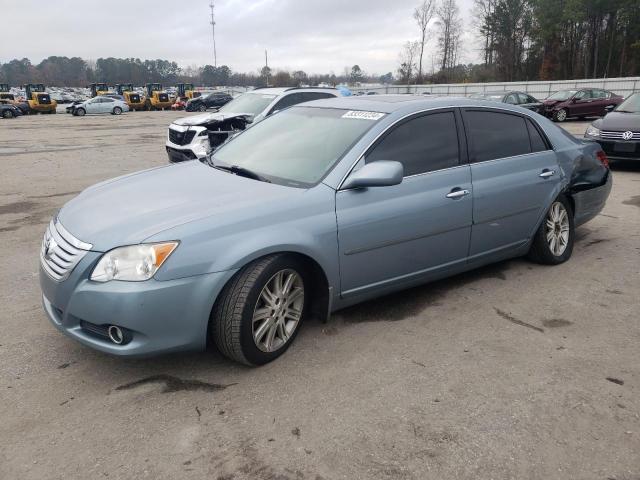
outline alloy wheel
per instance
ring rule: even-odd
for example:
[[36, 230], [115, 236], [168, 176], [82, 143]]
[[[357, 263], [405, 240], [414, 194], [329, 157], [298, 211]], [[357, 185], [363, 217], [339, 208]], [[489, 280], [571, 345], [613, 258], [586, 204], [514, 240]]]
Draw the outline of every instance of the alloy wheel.
[[567, 119], [567, 114], [566, 110], [562, 109], [557, 112], [556, 117], [558, 121], [562, 122]]
[[294, 269], [284, 269], [272, 276], [262, 289], [257, 301], [252, 318], [252, 331], [255, 344], [259, 350], [267, 353], [276, 351], [283, 347], [289, 340], [299, 324], [304, 308], [304, 284], [302, 278]]
[[546, 228], [545, 230], [547, 243], [552, 254], [557, 257], [562, 256], [567, 248], [569, 241], [570, 230], [569, 215], [564, 205], [560, 202], [553, 202], [546, 219]]

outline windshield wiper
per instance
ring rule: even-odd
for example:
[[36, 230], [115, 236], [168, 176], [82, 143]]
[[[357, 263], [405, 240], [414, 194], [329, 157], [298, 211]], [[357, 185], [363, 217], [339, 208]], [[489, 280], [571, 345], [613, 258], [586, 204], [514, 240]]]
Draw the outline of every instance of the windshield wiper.
[[229, 166], [216, 163], [212, 154], [210, 154], [203, 159], [208, 165], [219, 170], [226, 171], [237, 175], [256, 180], [268, 183], [272, 183], [271, 181], [259, 174], [249, 169], [242, 167], [234, 165]]

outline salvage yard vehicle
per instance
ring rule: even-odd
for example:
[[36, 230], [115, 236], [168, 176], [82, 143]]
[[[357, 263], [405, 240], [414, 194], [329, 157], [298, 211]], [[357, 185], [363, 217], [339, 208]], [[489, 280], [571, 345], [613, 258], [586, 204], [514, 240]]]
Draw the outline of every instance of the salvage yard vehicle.
[[123, 100], [106, 96], [98, 96], [74, 105], [71, 113], [76, 116], [83, 116], [87, 114], [102, 114], [109, 113], [113, 115], [119, 115], [130, 110], [128, 106]]
[[624, 98], [612, 92], [600, 89], [592, 88], [586, 88], [578, 90], [563, 90], [556, 92], [543, 101], [544, 109], [541, 113], [557, 122], [562, 122], [571, 117], [575, 117], [583, 119], [589, 116], [605, 116], [607, 107], [616, 106], [622, 102]]
[[[91, 186], [67, 203], [51, 221], [44, 236], [40, 256], [40, 280], [44, 310], [55, 327], [85, 345], [119, 356], [136, 356], [205, 348], [210, 339], [226, 357], [255, 366], [274, 360], [290, 346], [305, 321], [314, 316], [325, 320], [331, 312], [375, 297], [523, 254], [541, 264], [556, 265], [567, 261], [572, 253], [576, 228], [596, 216], [606, 203], [612, 181], [605, 154], [597, 143], [576, 140], [538, 114], [511, 105], [465, 99], [378, 95], [329, 99], [293, 106], [240, 133], [205, 159], [139, 172]], [[549, 276], [568, 273], [545, 270]]]
[[172, 103], [173, 103], [168, 93], [163, 90], [162, 84], [158, 83], [147, 83], [145, 88], [147, 93], [145, 100], [145, 109], [149, 111], [154, 110], [163, 110], [171, 107]]
[[341, 95], [340, 91], [333, 88], [260, 88], [243, 94], [221, 107], [217, 112], [181, 118], [173, 122], [168, 129], [168, 138], [166, 144], [166, 149], [170, 162], [180, 162], [204, 157], [213, 149], [225, 142], [228, 138], [245, 129], [252, 123], [256, 123], [278, 111], [299, 103], [326, 98], [333, 98]]
[[187, 101], [185, 108], [188, 111], [199, 111], [204, 112], [211, 108], [219, 108], [233, 100], [233, 97], [229, 94], [225, 92], [213, 92]]
[[496, 91], [494, 92], [473, 93], [469, 98], [494, 101], [520, 106], [538, 113], [543, 113], [543, 103], [527, 93], [518, 91]]
[[28, 108], [30, 114], [41, 113], [55, 114], [57, 105], [56, 101], [51, 99], [50, 95], [46, 91], [44, 84], [26, 84], [23, 88], [25, 89]]
[[144, 98], [140, 94], [134, 90], [133, 85], [134, 84], [129, 83], [125, 84], [116, 84], [115, 89], [116, 89], [116, 93], [124, 97], [124, 100], [128, 106], [130, 111], [143, 110], [145, 106]]
[[201, 92], [195, 90], [194, 85], [190, 83], [177, 83], [176, 86], [176, 91], [177, 97], [185, 97], [188, 99], [192, 99], [197, 98], [201, 96]]
[[640, 93], [635, 93], [630, 96], [602, 119], [598, 119], [589, 126], [585, 133], [585, 139], [597, 141], [610, 159], [619, 160], [640, 160]]
[[91, 83], [88, 88], [90, 89], [91, 95], [92, 98], [97, 96], [101, 96], [106, 94], [109, 93], [109, 89], [107, 83], [102, 82], [100, 83]]
[[23, 114], [21, 110], [16, 106], [12, 104], [0, 104], [0, 117], [8, 119], [9, 118], [13, 118], [19, 116]]

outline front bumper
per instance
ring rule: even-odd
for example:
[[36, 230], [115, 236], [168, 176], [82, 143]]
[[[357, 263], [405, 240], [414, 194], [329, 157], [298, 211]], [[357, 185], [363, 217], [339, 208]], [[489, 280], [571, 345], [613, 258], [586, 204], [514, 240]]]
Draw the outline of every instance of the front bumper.
[[618, 140], [607, 140], [596, 137], [587, 137], [588, 140], [596, 141], [602, 148], [610, 160], [640, 160], [640, 142], [631, 140], [630, 141]]
[[[166, 281], [127, 282], [115, 281], [100, 283], [88, 280], [91, 271], [102, 253], [89, 252], [76, 267], [66, 281], [56, 282], [40, 267], [40, 281], [44, 309], [51, 322], [61, 332], [85, 345], [104, 352], [120, 356], [146, 356], [177, 351], [202, 350], [206, 347], [209, 316], [215, 299], [225, 284], [235, 271], [220, 272]], [[114, 344], [106, 336], [98, 334], [102, 328], [104, 332], [109, 325], [117, 325], [126, 331], [127, 343], [120, 345]]]

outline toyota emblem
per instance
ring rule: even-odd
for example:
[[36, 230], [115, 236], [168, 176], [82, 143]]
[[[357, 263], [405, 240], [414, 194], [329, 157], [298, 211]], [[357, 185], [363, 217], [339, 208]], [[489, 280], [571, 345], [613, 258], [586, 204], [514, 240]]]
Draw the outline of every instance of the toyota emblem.
[[631, 140], [633, 137], [633, 132], [629, 131], [627, 131], [622, 134], [622, 139], [627, 140]]

